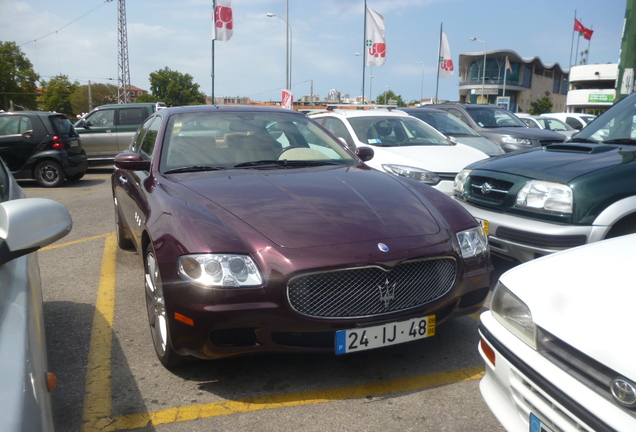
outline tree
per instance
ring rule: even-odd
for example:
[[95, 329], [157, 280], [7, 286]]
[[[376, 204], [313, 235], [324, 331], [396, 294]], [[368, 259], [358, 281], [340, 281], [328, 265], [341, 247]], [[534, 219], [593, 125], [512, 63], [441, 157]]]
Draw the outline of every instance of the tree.
[[71, 95], [76, 91], [79, 86], [77, 81], [71, 83], [66, 75], [59, 75], [52, 78], [48, 81], [41, 81], [42, 93], [41, 101], [43, 110], [48, 111], [61, 112], [70, 116], [75, 114], [71, 102]]
[[143, 94], [136, 98], [136, 102], [139, 103], [143, 103], [141, 102], [147, 103], [151, 103], [160, 102], [160, 100], [155, 96], [151, 94]]
[[196, 104], [204, 104], [206, 99], [206, 95], [199, 91], [199, 85], [192, 82], [193, 78], [190, 74], [182, 74], [177, 71], [173, 71], [166, 67], [166, 68], [150, 73], [150, 86], [152, 95], [161, 101], [165, 102], [167, 106], [178, 106]]
[[406, 107], [407, 105], [403, 100], [401, 96], [396, 94], [391, 90], [388, 90], [383, 93], [379, 95], [376, 100], [376, 104], [384, 105], [389, 104], [389, 102], [393, 100], [397, 101], [397, 106], [402, 107]]
[[[112, 84], [91, 83], [90, 88], [92, 107], [108, 104], [116, 104], [118, 101], [118, 87]], [[89, 106], [89, 85], [81, 85], [71, 94], [70, 99], [74, 114], [86, 113], [90, 111]]]
[[35, 73], [32, 63], [28, 60], [20, 48], [13, 42], [0, 42], [0, 110], [11, 110], [11, 102], [15, 106], [27, 110], [32, 110], [37, 109], [37, 104], [36, 83], [39, 79], [39, 75]]
[[547, 96], [545, 96], [535, 102], [531, 102], [531, 108], [529, 112], [532, 115], [539, 115], [543, 113], [548, 113], [552, 111], [553, 105], [552, 100]]

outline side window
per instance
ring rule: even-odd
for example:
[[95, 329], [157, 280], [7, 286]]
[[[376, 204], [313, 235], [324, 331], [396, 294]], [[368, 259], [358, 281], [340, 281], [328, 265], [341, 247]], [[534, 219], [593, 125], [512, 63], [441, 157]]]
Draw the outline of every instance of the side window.
[[144, 110], [141, 106], [137, 108], [118, 108], [118, 125], [139, 125], [143, 122], [144, 118], [143, 114]]
[[566, 119], [566, 123], [575, 129], [580, 130], [584, 127], [583, 126], [580, 121], [575, 118], [571, 117], [567, 117]]
[[154, 149], [158, 134], [159, 129], [161, 124], [161, 118], [156, 116], [150, 124], [142, 139], [139, 152], [145, 160], [150, 160]]
[[146, 132], [150, 127], [155, 117], [152, 117], [147, 120], [140, 127], [133, 138], [131, 143], [130, 150], [131, 151], [136, 153], [140, 151], [143, 139]]
[[470, 122], [467, 117], [464, 113], [456, 109], [450, 108], [448, 111], [449, 113], [462, 121], [467, 125], [470, 125]]
[[11, 115], [9, 116], [5, 116], [0, 119], [0, 136], [9, 135], [15, 135], [23, 133], [28, 130], [32, 130], [32, 125], [30, 119], [26, 117], [17, 115]]
[[327, 118], [323, 120], [322, 125], [335, 136], [339, 138], [343, 138], [346, 142], [348, 147], [352, 149], [357, 148], [349, 132], [341, 120], [333, 118]]
[[94, 127], [110, 127], [114, 126], [114, 121], [115, 109], [103, 109], [95, 112], [87, 117], [86, 121], [86, 125]]

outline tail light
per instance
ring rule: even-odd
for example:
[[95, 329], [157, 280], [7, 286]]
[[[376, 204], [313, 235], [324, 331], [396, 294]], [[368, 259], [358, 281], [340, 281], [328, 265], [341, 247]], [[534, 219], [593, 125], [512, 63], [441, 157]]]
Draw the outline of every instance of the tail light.
[[64, 144], [61, 138], [57, 136], [53, 136], [52, 140], [53, 142], [52, 148], [55, 149], [59, 150], [63, 150], [64, 148]]

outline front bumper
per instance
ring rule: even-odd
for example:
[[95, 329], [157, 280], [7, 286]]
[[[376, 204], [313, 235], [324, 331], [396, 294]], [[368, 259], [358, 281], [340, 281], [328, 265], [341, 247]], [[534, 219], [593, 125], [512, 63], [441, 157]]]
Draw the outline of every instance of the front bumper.
[[479, 385], [483, 397], [491, 410], [508, 432], [529, 432], [530, 428], [530, 415], [532, 414], [555, 432], [594, 431], [621, 431], [636, 430], [636, 418], [600, 395], [564, 371], [527, 345], [507, 330], [487, 311], [481, 315], [480, 332], [482, 341], [495, 352], [495, 366], [488, 360], [480, 343], [479, 350], [485, 362], [485, 375]]
[[557, 224], [491, 211], [473, 206], [460, 200], [454, 199], [459, 203], [477, 219], [488, 222], [488, 233], [489, 245], [492, 253], [506, 258], [525, 262], [539, 257], [603, 239], [610, 228], [606, 225], [575, 225]]

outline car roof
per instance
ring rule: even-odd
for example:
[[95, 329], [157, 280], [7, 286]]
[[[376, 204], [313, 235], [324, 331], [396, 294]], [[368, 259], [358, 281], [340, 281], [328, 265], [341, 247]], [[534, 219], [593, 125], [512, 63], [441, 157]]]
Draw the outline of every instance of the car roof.
[[296, 111], [283, 108], [267, 106], [235, 105], [189, 105], [187, 106], [168, 107], [160, 110], [159, 113], [171, 115], [179, 113], [204, 112], [218, 112], [222, 111], [229, 112], [274, 112], [305, 116], [303, 114]]
[[424, 112], [437, 113], [441, 113], [448, 114], [446, 111], [434, 108], [426, 107], [405, 107], [403, 108], [397, 108], [401, 111], [406, 112]]
[[486, 109], [501, 110], [505, 110], [505, 108], [500, 107], [496, 105], [490, 104], [471, 104], [455, 103], [450, 104], [440, 104], [436, 106], [447, 108], [452, 107], [459, 108], [463, 108], [467, 110], [476, 109]]
[[44, 117], [57, 116], [67, 117], [67, 115], [63, 113], [43, 111], [6, 111], [4, 112], [0, 111], [0, 116], [13, 115], [17, 115], [17, 114], [21, 115], [34, 116]]
[[384, 117], [388, 116], [399, 117], [410, 117], [409, 115], [399, 110], [390, 110], [382, 108], [365, 110], [349, 109], [336, 109], [318, 112], [309, 114], [310, 117], [318, 116], [322, 116], [332, 114], [350, 118], [353, 117], [369, 117], [380, 116]]

